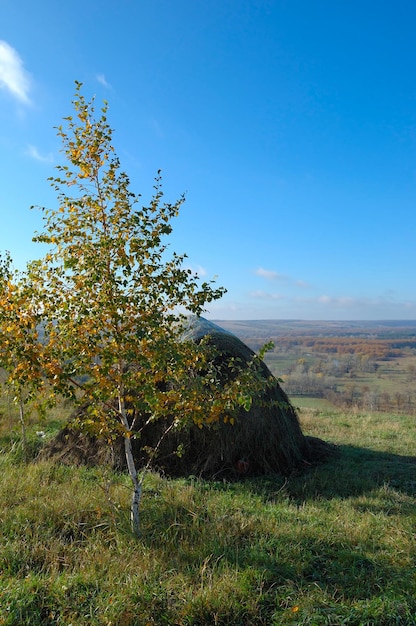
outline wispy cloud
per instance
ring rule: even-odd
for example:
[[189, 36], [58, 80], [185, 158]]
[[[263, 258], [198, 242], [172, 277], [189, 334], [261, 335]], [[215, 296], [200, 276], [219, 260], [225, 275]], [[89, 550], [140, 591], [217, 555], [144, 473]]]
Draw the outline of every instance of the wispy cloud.
[[149, 125], [150, 127], [154, 132], [157, 138], [162, 139], [164, 138], [164, 133], [162, 128], [160, 124], [156, 119], [153, 118], [149, 120]]
[[53, 163], [54, 159], [52, 153], [45, 154], [41, 154], [35, 146], [29, 144], [26, 149], [25, 152], [26, 155], [35, 160], [45, 163]]
[[230, 300], [231, 295], [226, 295], [223, 300], [209, 304], [209, 316], [218, 319], [286, 319], [341, 320], [416, 319], [416, 301], [397, 299], [386, 294], [382, 294], [371, 297], [348, 295], [330, 295], [321, 292], [309, 297], [296, 296], [283, 293], [254, 290], [241, 299]]
[[374, 298], [352, 297], [347, 296], [335, 297], [324, 294], [316, 298], [316, 303], [333, 307], [348, 308], [358, 308], [363, 307], [367, 308], [372, 307], [377, 307], [381, 305], [387, 301], [382, 298]]
[[30, 89], [30, 78], [28, 73], [23, 66], [23, 62], [16, 50], [3, 40], [0, 40], [0, 88], [4, 89], [8, 92], [21, 103], [26, 104], [30, 103], [29, 93]]
[[199, 277], [203, 277], [207, 275], [207, 270], [203, 267], [200, 265], [193, 266], [189, 265], [187, 265], [185, 269], [189, 270], [194, 274], [195, 274]]
[[386, 319], [386, 317], [401, 319], [405, 311], [412, 311], [411, 317], [415, 316], [416, 308], [416, 301], [405, 301], [383, 295], [373, 297], [351, 296], [333, 296], [326, 294], [322, 294], [315, 297], [307, 298], [295, 298], [291, 301], [298, 306], [309, 308], [319, 308], [322, 312], [327, 311], [334, 316], [338, 310], [343, 312], [347, 317], [351, 314], [355, 317], [359, 317], [375, 319]]
[[291, 277], [273, 270], [266, 269], [262, 267], [258, 267], [254, 273], [258, 276], [268, 281], [273, 282], [279, 282], [284, 283], [288, 285], [292, 285], [299, 288], [305, 288], [310, 287], [306, 281], [298, 279], [295, 279]]
[[[274, 315], [279, 316], [283, 315], [295, 318], [316, 319], [385, 319], [390, 318], [395, 319], [416, 318], [416, 301], [400, 300], [385, 294], [372, 297], [368, 297], [349, 295], [330, 295], [326, 293], [317, 294], [309, 297], [300, 296], [293, 293], [282, 293], [265, 290], [254, 290], [249, 293], [250, 303], [249, 308], [256, 305], [264, 307], [261, 315], [270, 315], [272, 310]], [[274, 302], [279, 308], [274, 308]]]
[[309, 288], [310, 286], [306, 281], [299, 279], [301, 280], [295, 280], [294, 282], [295, 286], [296, 286], [303, 289]]
[[111, 85], [107, 80], [105, 76], [106, 75], [99, 73], [101, 74], [97, 74], [96, 77], [97, 81], [106, 88], [110, 89], [111, 87]]
[[277, 272], [272, 270], [268, 270], [261, 267], [260, 267], [255, 270], [255, 274], [261, 277], [271, 281], [282, 280], [285, 278], [283, 275]]

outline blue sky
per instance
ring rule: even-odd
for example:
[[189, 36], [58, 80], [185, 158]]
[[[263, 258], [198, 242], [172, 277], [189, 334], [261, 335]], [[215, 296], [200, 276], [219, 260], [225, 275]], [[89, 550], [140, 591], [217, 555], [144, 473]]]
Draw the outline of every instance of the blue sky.
[[51, 0], [1, 0], [0, 5], [0, 250], [9, 249], [18, 267], [43, 254], [39, 245], [30, 242], [34, 231], [42, 228], [41, 212], [30, 210], [31, 205], [56, 206], [56, 198], [47, 181], [62, 158], [54, 128], [71, 112], [75, 79], [84, 83], [83, 94], [109, 101], [109, 121], [114, 130], [114, 143], [124, 171], [130, 176], [133, 191], [149, 197], [157, 170], [162, 169], [166, 199], [173, 201], [184, 191], [187, 199], [175, 224], [170, 247], [179, 253], [187, 252], [190, 265], [206, 279], [214, 278], [229, 291], [221, 301], [211, 304], [207, 316], [213, 319], [416, 319], [415, 263], [416, 191], [416, 5], [413, 0], [167, 0], [69, 0], [62, 3]]

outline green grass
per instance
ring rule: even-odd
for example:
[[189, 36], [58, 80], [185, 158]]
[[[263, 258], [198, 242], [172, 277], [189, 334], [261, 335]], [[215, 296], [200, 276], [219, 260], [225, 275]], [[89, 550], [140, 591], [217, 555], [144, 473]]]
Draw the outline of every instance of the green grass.
[[[128, 520], [130, 490], [128, 478], [105, 470], [56, 466], [48, 462], [24, 464], [19, 453], [18, 430], [12, 439], [3, 431], [0, 443], [0, 625], [142, 626], [148, 624], [178, 626], [227, 625], [231, 626], [330, 625], [416, 625], [416, 505], [415, 417], [358, 413], [339, 413], [332, 410], [304, 409], [300, 411], [305, 432], [337, 443], [338, 453], [326, 463], [286, 479], [276, 476], [231, 483], [201, 481], [195, 478], [170, 480], [153, 473], [146, 477], [142, 508], [142, 538], [136, 541], [130, 534]], [[34, 423], [28, 435], [34, 451], [39, 446]]]
[[291, 396], [290, 399], [294, 407], [298, 410], [306, 409], [325, 410], [334, 410], [334, 405], [327, 400], [323, 398], [317, 398], [305, 396]]

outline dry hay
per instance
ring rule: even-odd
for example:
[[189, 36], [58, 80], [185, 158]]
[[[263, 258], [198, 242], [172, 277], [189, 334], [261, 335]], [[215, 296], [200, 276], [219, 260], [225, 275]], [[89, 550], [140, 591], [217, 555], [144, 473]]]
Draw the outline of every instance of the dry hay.
[[[253, 402], [249, 411], [241, 410], [234, 425], [227, 423], [201, 429], [196, 426], [180, 431], [172, 429], [166, 437], [161, 437], [166, 424], [153, 423], [143, 428], [140, 438], [132, 442], [137, 465], [142, 468], [149, 460], [142, 448], [158, 446], [158, 454], [152, 462], [152, 467], [172, 476], [193, 475], [208, 477], [274, 474], [288, 475], [301, 468], [324, 459], [333, 448], [321, 440], [303, 435], [296, 412], [285, 393], [277, 382], [270, 388], [265, 382], [272, 374], [263, 362], [260, 369], [265, 379], [264, 390]], [[125, 465], [123, 441], [117, 441], [112, 448], [96, 439], [72, 429], [68, 426], [57, 435], [44, 449], [42, 456], [51, 457], [63, 463], [95, 465], [101, 463], [110, 463], [114, 468], [123, 469]], [[217, 347], [226, 369], [227, 360], [233, 357], [246, 364], [252, 360], [254, 352], [235, 336], [202, 318], [192, 322], [184, 336], [195, 341], [208, 334], [210, 343]], [[184, 452], [180, 457], [175, 453], [180, 445]], [[81, 407], [78, 412], [86, 409]]]

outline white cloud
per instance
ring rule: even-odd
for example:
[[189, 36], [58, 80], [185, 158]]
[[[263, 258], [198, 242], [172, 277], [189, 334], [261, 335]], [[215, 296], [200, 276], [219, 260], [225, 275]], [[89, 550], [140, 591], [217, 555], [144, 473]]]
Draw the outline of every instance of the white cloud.
[[302, 289], [308, 288], [311, 286], [305, 281], [300, 279], [294, 281], [295, 286], [296, 286]]
[[320, 304], [327, 305], [335, 307], [352, 308], [369, 307], [377, 307], [383, 304], [384, 300], [381, 298], [377, 298], [347, 297], [348, 296], [340, 297], [335, 297], [329, 296], [325, 294], [318, 297], [316, 301]]
[[225, 316], [226, 319], [233, 319], [239, 316], [241, 310], [246, 310], [246, 306], [242, 308], [242, 306], [233, 301], [213, 301], [215, 302], [209, 303], [207, 311], [203, 314], [211, 316], [211, 318], [214, 314], [216, 318]]
[[35, 160], [46, 163], [53, 163], [54, 159], [52, 153], [47, 153], [49, 154], [42, 155], [35, 146], [29, 144], [26, 149], [25, 154], [34, 159]]
[[97, 81], [102, 85], [107, 88], [111, 88], [111, 86], [106, 79], [105, 75], [103, 74], [97, 74], [96, 77]]
[[317, 320], [353, 320], [416, 319], [416, 300], [400, 300], [383, 295], [372, 297], [353, 296], [345, 295], [337, 296], [326, 294], [317, 294], [313, 297], [295, 297], [291, 295], [257, 290], [240, 297], [233, 296], [232, 292], [219, 301], [209, 305], [208, 317], [216, 319], [250, 320], [261, 319], [294, 319]]
[[[416, 313], [416, 301], [401, 301], [394, 298], [383, 296], [373, 297], [335, 296], [331, 296], [327, 294], [323, 294], [319, 296], [308, 298], [296, 298], [292, 299], [292, 303], [293, 307], [303, 309], [309, 313], [314, 312], [313, 318], [332, 319], [395, 319], [414, 318]], [[320, 311], [319, 317], [315, 314]]]
[[317, 301], [323, 304], [328, 304], [333, 303], [334, 299], [327, 295], [323, 295], [319, 297], [318, 297]]
[[275, 271], [271, 270], [269, 270], [259, 267], [255, 272], [255, 274], [267, 280], [280, 280], [284, 278], [284, 276]]
[[203, 267], [200, 265], [193, 266], [189, 265], [187, 265], [185, 269], [191, 270], [192, 273], [197, 275], [198, 277], [202, 277], [207, 275], [207, 270]]
[[303, 289], [309, 287], [308, 283], [300, 279], [295, 279], [290, 276], [285, 275], [273, 270], [269, 270], [261, 267], [254, 271], [256, 275], [269, 281], [279, 281], [289, 285], [292, 285], [298, 288], [302, 288]]
[[22, 60], [14, 48], [13, 48], [6, 42], [0, 39], [0, 88], [6, 89], [14, 97], [20, 102], [24, 104], [29, 104], [30, 76], [24, 68]]

